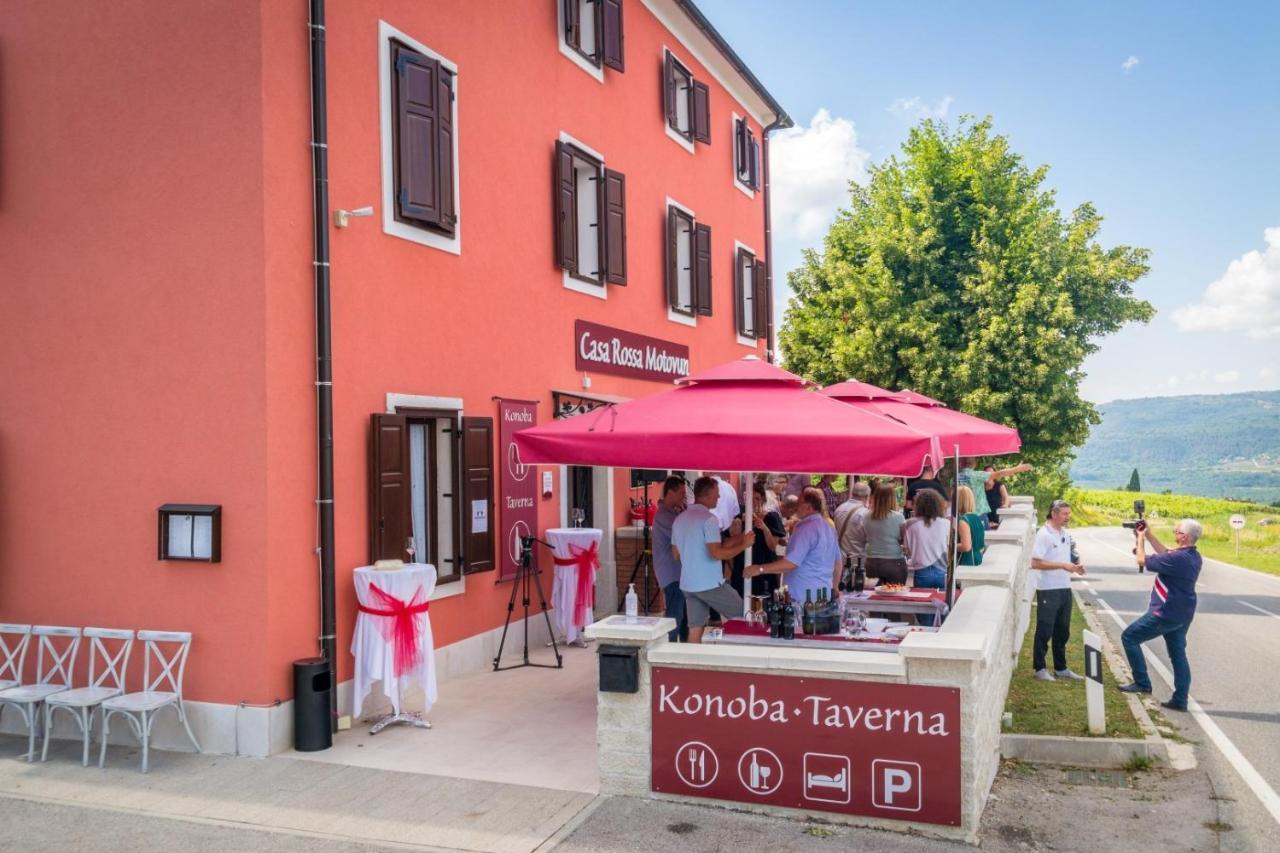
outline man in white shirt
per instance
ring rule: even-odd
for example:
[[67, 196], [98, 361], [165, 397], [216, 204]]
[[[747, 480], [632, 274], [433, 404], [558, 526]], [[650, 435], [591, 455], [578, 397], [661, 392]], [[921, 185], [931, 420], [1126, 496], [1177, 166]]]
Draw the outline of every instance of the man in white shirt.
[[[1070, 587], [1072, 574], [1085, 575], [1086, 569], [1073, 554], [1074, 548], [1066, 530], [1071, 517], [1071, 506], [1064, 499], [1052, 502], [1047, 523], [1037, 531], [1033, 547], [1031, 565], [1036, 588], [1037, 618], [1033, 646], [1033, 666], [1036, 678], [1045, 681], [1084, 679], [1069, 669], [1066, 662], [1066, 645], [1070, 635], [1070, 623], [1073, 606], [1073, 595]], [[1046, 667], [1045, 653], [1051, 639], [1054, 667], [1052, 674]]]
[[723, 472], [710, 474], [718, 483], [719, 495], [713, 512], [719, 522], [721, 533], [728, 531], [735, 517], [741, 513], [741, 506], [735, 489], [727, 480], [727, 473]]

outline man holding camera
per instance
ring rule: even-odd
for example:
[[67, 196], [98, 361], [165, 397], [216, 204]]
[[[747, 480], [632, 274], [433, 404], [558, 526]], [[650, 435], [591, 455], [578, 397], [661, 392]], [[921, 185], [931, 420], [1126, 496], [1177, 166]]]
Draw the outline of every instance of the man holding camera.
[[[1037, 619], [1033, 645], [1033, 665], [1036, 679], [1044, 681], [1068, 680], [1081, 681], [1082, 677], [1068, 668], [1066, 660], [1066, 645], [1070, 635], [1070, 623], [1073, 606], [1073, 595], [1070, 587], [1072, 574], [1084, 575], [1086, 571], [1074, 552], [1074, 546], [1066, 530], [1071, 518], [1071, 507], [1066, 501], [1059, 499], [1052, 502], [1046, 524], [1037, 532], [1033, 546], [1031, 566], [1034, 571], [1037, 606]], [[1045, 654], [1051, 639], [1054, 667], [1052, 674], [1046, 667]]]
[[[1142, 520], [1135, 525], [1137, 540], [1135, 552], [1139, 565], [1156, 573], [1148, 611], [1128, 626], [1122, 634], [1122, 642], [1134, 679], [1132, 683], [1118, 688], [1124, 692], [1150, 694], [1152, 689], [1141, 645], [1159, 636], [1164, 637], [1174, 675], [1174, 687], [1171, 699], [1160, 704], [1166, 709], [1186, 711], [1191, 675], [1186, 652], [1186, 638], [1197, 604], [1195, 586], [1203, 562], [1195, 545], [1202, 534], [1202, 525], [1194, 519], [1182, 519], [1174, 529], [1176, 548], [1168, 550]], [[1145, 553], [1148, 542], [1155, 553], [1149, 556]]]

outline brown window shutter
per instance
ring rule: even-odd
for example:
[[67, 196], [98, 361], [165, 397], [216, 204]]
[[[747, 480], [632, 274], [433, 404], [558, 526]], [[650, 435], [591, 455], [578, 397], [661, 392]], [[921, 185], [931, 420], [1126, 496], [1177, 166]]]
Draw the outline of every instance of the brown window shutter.
[[439, 62], [397, 44], [393, 48], [397, 110], [397, 209], [400, 217], [433, 225], [441, 225], [440, 189], [436, 151], [438, 146], [439, 88]]
[[452, 114], [452, 107], [454, 96], [454, 74], [442, 65], [437, 65], [438, 113], [436, 143], [434, 150], [438, 180], [440, 208], [440, 229], [452, 237], [455, 233], [457, 220], [454, 193], [454, 157]]
[[371, 418], [369, 482], [369, 557], [371, 563], [381, 559], [407, 559], [404, 545], [412, 530], [410, 503], [410, 471], [408, 425], [405, 416], [388, 414], [373, 414]]
[[662, 73], [662, 87], [664, 112], [666, 116], [668, 125], [674, 129], [679, 130], [676, 104], [677, 92], [675, 61], [673, 55], [669, 52], [665, 52]]
[[[458, 511], [461, 517], [463, 553], [462, 572], [466, 574], [495, 570], [495, 531], [498, 522], [494, 516], [493, 459], [493, 417], [463, 417], [462, 422], [461, 455], [462, 487], [462, 500]], [[474, 530], [472, 506], [475, 501], [484, 501], [486, 505], [486, 529], [481, 532]]]
[[694, 249], [693, 253], [694, 263], [694, 288], [696, 313], [707, 316], [712, 316], [711, 257], [711, 228], [703, 224], [696, 224], [694, 231]]
[[668, 210], [666, 240], [666, 287], [669, 307], [680, 310], [678, 295], [678, 263], [677, 238], [679, 219], [679, 211], [674, 206], [669, 206]]
[[609, 284], [627, 285], [625, 181], [625, 177], [622, 173], [606, 168], [603, 174], [604, 199], [602, 207], [604, 220], [604, 237], [605, 279]]
[[749, 153], [747, 133], [748, 128], [745, 120], [740, 118], [735, 121], [734, 133], [735, 173], [739, 180], [745, 183], [749, 180], [748, 158]]
[[765, 264], [761, 261], [757, 260], [754, 267], [755, 289], [755, 338], [760, 339], [767, 339], [769, 325], [772, 319], [772, 308], [768, 284], [766, 276]]
[[572, 152], [569, 146], [558, 140], [555, 145], [555, 154], [553, 168], [554, 206], [553, 219], [555, 254], [557, 265], [571, 273], [577, 271], [578, 262], [576, 218], [576, 190]]
[[709, 144], [711, 140], [709, 105], [709, 87], [704, 83], [693, 81], [692, 117], [693, 135], [695, 140], [701, 142]]
[[578, 0], [561, 0], [563, 12], [564, 34], [566, 43], [576, 48], [581, 45], [581, 24], [579, 12], [580, 6]]
[[760, 149], [754, 134], [749, 132], [748, 135], [748, 147], [749, 149], [747, 163], [748, 167], [748, 183], [751, 188], [756, 189], [760, 189], [760, 178], [759, 174], [760, 160]]
[[743, 273], [745, 257], [749, 254], [745, 250], [739, 247], [734, 256], [733, 289], [734, 321], [737, 334], [744, 334], [743, 299], [744, 278]]
[[602, 40], [602, 55], [604, 64], [609, 67], [620, 72], [624, 71], [623, 11], [622, 0], [603, 0], [601, 36]]

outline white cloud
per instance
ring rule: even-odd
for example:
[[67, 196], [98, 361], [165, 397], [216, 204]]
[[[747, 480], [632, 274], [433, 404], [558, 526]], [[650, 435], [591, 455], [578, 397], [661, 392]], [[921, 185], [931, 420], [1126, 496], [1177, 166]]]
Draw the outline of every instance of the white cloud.
[[1258, 378], [1265, 380], [1271, 379], [1275, 375], [1275, 371], [1269, 367], [1263, 367], [1258, 370]]
[[1186, 306], [1175, 311], [1173, 319], [1182, 330], [1197, 331], [1245, 332], [1250, 338], [1268, 338], [1280, 336], [1280, 227], [1265, 228], [1264, 236], [1267, 246], [1264, 251], [1251, 251], [1231, 262], [1223, 276], [1209, 285], [1200, 303]]
[[942, 120], [947, 117], [950, 107], [954, 100], [953, 96], [947, 95], [940, 99], [932, 106], [919, 97], [903, 98], [898, 98], [887, 108], [888, 112], [917, 121], [925, 119], [933, 119]]
[[833, 117], [826, 108], [821, 108], [815, 114], [807, 127], [797, 126], [776, 133], [770, 137], [770, 166], [772, 218], [779, 240], [812, 241], [824, 235], [839, 208], [847, 203], [849, 181], [865, 181], [870, 154], [858, 145], [856, 128], [851, 120]]
[[1129, 72], [1140, 63], [1139, 58], [1131, 54], [1121, 65], [1122, 70], [1127, 73]]
[[1213, 381], [1219, 384], [1231, 384], [1239, 381], [1240, 375], [1239, 370], [1228, 370], [1213, 373]]

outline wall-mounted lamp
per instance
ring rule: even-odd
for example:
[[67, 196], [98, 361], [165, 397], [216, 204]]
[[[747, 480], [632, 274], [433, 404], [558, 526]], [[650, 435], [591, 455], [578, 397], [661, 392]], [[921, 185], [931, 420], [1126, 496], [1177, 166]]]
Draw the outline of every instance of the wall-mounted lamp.
[[349, 219], [353, 217], [372, 217], [374, 208], [371, 206], [367, 206], [351, 210], [339, 209], [335, 211], [333, 215], [335, 227], [340, 228], [346, 228], [349, 223]]
[[206, 562], [220, 562], [221, 505], [181, 504], [164, 504], [158, 508], [158, 559]]

